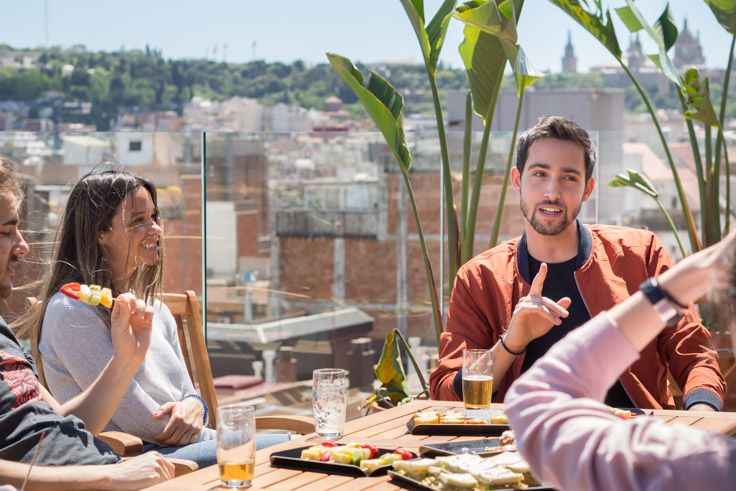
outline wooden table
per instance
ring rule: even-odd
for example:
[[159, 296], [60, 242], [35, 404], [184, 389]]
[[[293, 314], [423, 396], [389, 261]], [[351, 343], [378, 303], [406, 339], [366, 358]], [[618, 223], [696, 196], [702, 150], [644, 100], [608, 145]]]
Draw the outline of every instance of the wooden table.
[[[403, 448], [417, 452], [420, 445], [453, 441], [473, 440], [480, 437], [426, 436], [406, 434], [406, 424], [412, 414], [420, 410], [435, 409], [462, 408], [462, 402], [417, 400], [409, 404], [363, 417], [346, 423], [345, 434], [340, 442], [363, 442], [386, 448]], [[272, 452], [311, 445], [305, 441], [312, 434], [275, 446], [257, 452], [255, 474], [252, 489], [316, 491], [327, 490], [356, 491], [366, 489], [379, 490], [394, 490], [402, 488], [390, 480], [389, 476], [359, 478], [270, 467], [269, 457]], [[668, 410], [646, 411], [670, 424], [677, 423], [705, 429], [729, 436], [736, 433], [736, 413], [691, 412]], [[158, 485], [148, 489], [169, 490], [195, 489], [202, 490], [219, 488], [218, 466], [211, 466]], [[501, 404], [493, 404], [491, 409], [503, 409]]]

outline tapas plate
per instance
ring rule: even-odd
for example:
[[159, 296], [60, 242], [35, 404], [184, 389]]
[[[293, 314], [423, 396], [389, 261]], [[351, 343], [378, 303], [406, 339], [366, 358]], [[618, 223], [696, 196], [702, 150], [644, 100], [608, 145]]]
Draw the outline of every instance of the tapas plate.
[[[409, 485], [413, 488], [418, 489], [432, 491], [437, 491], [437, 488], [433, 488], [407, 476], [398, 473], [389, 469], [388, 474], [392, 479]], [[553, 488], [546, 486], [526, 486], [523, 488], [501, 488], [508, 491], [513, 490], [524, 490], [545, 491], [547, 490], [554, 491]]]
[[[432, 457], [444, 455], [457, 455], [466, 453], [475, 454], [482, 456], [488, 456], [505, 451], [500, 448], [499, 438], [488, 438], [484, 439], [458, 442], [453, 442], [430, 444], [424, 445], [419, 447], [419, 452], [422, 457]], [[496, 450], [488, 450], [490, 449], [498, 449]]]
[[[371, 477], [385, 475], [388, 470], [392, 468], [391, 464], [379, 467], [368, 473], [356, 465], [331, 462], [324, 462], [304, 459], [300, 458], [302, 450], [309, 448], [308, 446], [283, 451], [275, 452], [270, 455], [270, 461], [272, 466], [297, 470], [335, 474], [357, 477]], [[389, 449], [379, 448], [379, 454], [390, 453], [394, 451]]]
[[[488, 422], [487, 424], [451, 424], [446, 423], [416, 424], [413, 414], [407, 423], [407, 427], [410, 433], [415, 435], [458, 436], [499, 436], [505, 431], [509, 429], [508, 424], [491, 424], [491, 417], [503, 415], [503, 411], [488, 409], [470, 410], [458, 409], [452, 411], [465, 413], [468, 418], [482, 419]], [[439, 411], [441, 414], [445, 411]]]

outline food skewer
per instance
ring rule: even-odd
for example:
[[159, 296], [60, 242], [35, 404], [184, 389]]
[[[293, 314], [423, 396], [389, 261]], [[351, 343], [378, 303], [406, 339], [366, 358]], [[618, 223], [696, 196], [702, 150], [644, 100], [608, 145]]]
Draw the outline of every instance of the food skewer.
[[103, 288], [99, 285], [90, 285], [75, 283], [69, 283], [62, 286], [60, 290], [63, 294], [71, 298], [81, 301], [90, 305], [102, 305], [108, 308], [111, 308], [113, 303], [112, 293], [110, 288]]

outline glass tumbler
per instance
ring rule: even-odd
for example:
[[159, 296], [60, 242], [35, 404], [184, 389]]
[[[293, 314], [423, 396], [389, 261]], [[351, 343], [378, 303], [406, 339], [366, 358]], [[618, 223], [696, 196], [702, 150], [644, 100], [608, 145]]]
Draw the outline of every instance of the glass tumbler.
[[313, 371], [313, 406], [315, 430], [319, 438], [325, 440], [331, 440], [339, 438], [343, 435], [346, 416], [346, 378], [344, 369], [327, 368]]
[[490, 407], [493, 384], [492, 357], [490, 349], [472, 349], [463, 351], [462, 385], [463, 387], [463, 401], [466, 409], [482, 409]]
[[250, 487], [254, 474], [256, 428], [253, 406], [239, 405], [235, 404], [217, 407], [217, 458], [222, 486], [235, 488], [240, 487]]

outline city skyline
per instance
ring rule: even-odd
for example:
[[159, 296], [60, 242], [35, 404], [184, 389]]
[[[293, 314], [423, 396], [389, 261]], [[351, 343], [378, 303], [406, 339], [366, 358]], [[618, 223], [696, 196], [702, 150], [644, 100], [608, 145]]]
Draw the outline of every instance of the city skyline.
[[[198, 2], [165, 0], [154, 2], [130, 0], [124, 4], [99, 3], [88, 0], [69, 0], [63, 3], [44, 0], [28, 0], [4, 5], [5, 26], [0, 41], [17, 49], [57, 46], [67, 48], [80, 44], [92, 51], [113, 51], [151, 48], [160, 50], [166, 59], [201, 58], [238, 63], [259, 60], [288, 63], [300, 60], [310, 65], [326, 62], [326, 51], [336, 52], [356, 62], [373, 63], [392, 61], [420, 62], [421, 54], [408, 19], [398, 1], [382, 0], [342, 8], [335, 0], [281, 1], [276, 15], [272, 2], [213, 0], [204, 5]], [[586, 72], [593, 66], [612, 60], [612, 56], [580, 26], [549, 2], [540, 0], [527, 0], [519, 24], [519, 42], [537, 69], [559, 72], [569, 30], [578, 62], [578, 71]], [[731, 37], [717, 22], [705, 3], [700, 1], [695, 9], [692, 0], [671, 0], [670, 4], [678, 29], [682, 30], [686, 14], [689, 30], [700, 38], [706, 63], [709, 67], [725, 67]], [[462, 23], [452, 19], [440, 60], [454, 68], [462, 68], [462, 63], [456, 48], [462, 40]], [[648, 22], [653, 23], [661, 13], [667, 2], [658, 0], [637, 3]], [[617, 34], [623, 51], [629, 47], [630, 34], [612, 11]], [[427, 18], [441, 5], [441, 0], [426, 0]], [[645, 33], [641, 38], [645, 54], [654, 53], [654, 46]], [[625, 5], [623, 0], [605, 3], [613, 9]], [[555, 34], [548, 38], [542, 36], [550, 32]]]

